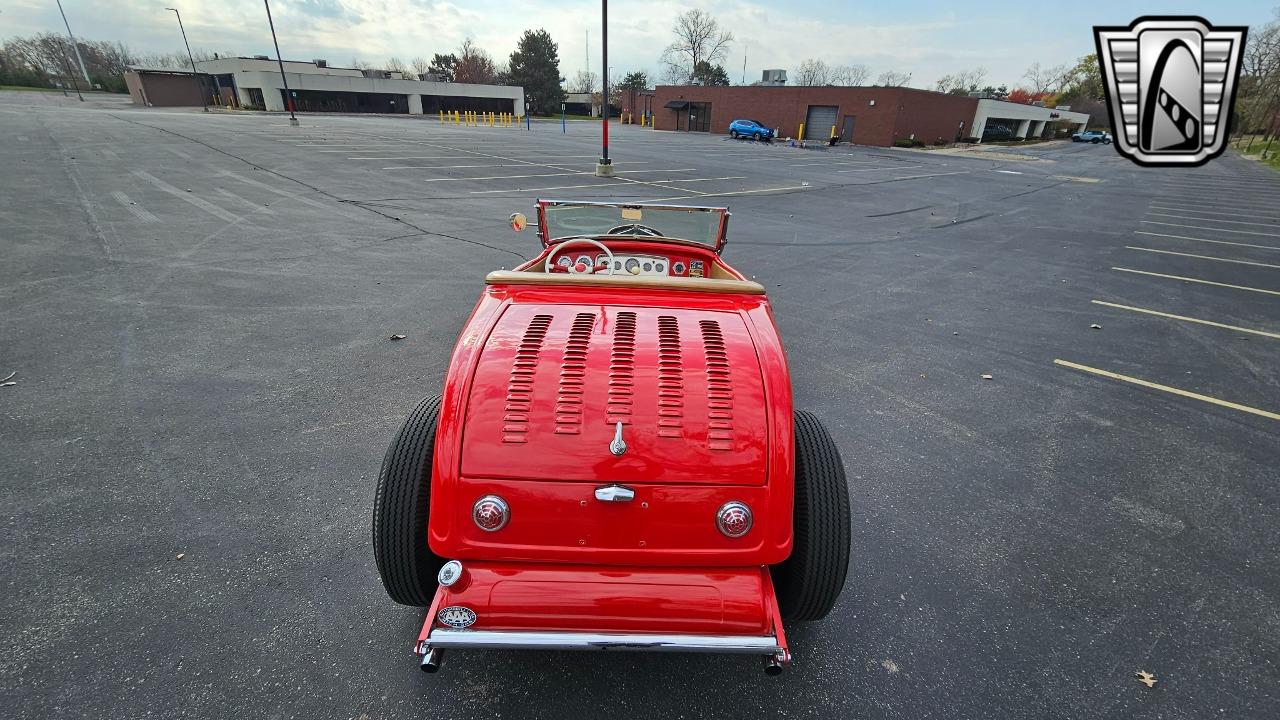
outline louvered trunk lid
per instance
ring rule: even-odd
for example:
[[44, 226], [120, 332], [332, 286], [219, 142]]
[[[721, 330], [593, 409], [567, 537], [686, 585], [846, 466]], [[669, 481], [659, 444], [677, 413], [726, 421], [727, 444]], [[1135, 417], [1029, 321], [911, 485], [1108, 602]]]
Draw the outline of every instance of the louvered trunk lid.
[[[743, 317], [738, 312], [621, 306], [516, 304], [508, 307], [490, 335], [476, 369], [465, 420], [461, 469], [464, 477], [593, 482], [732, 485], [763, 485], [766, 477], [767, 421], [763, 383], [755, 348]], [[620, 421], [627, 449], [620, 457], [611, 454], [609, 447]]]

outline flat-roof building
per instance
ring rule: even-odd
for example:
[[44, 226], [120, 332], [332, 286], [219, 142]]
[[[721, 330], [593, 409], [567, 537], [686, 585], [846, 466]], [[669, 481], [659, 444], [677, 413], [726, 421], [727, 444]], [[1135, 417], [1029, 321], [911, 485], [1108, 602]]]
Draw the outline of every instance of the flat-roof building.
[[295, 110], [307, 112], [357, 112], [427, 114], [441, 111], [507, 112], [519, 116], [524, 115], [524, 95], [522, 87], [448, 82], [439, 82], [428, 76], [417, 77], [394, 71], [331, 67], [324, 61], [284, 61], [284, 75], [288, 82], [289, 97], [285, 97], [285, 84], [277, 61], [266, 56], [225, 58], [196, 62], [199, 79], [189, 71], [131, 68], [125, 78], [136, 103], [148, 105], [201, 105], [200, 96], [194, 92], [198, 80], [204, 96], [213, 104], [272, 111], [286, 111], [290, 102]]
[[835, 135], [840, 141], [866, 145], [889, 146], [900, 140], [915, 140], [926, 144], [947, 143], [970, 139], [981, 141], [984, 134], [999, 126], [1001, 137], [1040, 137], [1053, 121], [1081, 129], [1090, 121], [1087, 114], [1008, 102], [908, 88], [891, 87], [761, 86], [657, 86], [653, 111], [655, 129], [727, 133], [729, 123], [736, 119], [750, 119], [778, 130], [780, 137], [795, 137], [813, 141], [826, 141]]

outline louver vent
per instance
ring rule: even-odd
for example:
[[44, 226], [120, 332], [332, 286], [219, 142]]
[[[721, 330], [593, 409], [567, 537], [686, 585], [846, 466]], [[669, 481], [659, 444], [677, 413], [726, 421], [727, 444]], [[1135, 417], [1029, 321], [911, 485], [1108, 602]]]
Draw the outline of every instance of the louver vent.
[[683, 410], [683, 385], [682, 376], [683, 368], [678, 321], [674, 316], [658, 316], [658, 435], [662, 437], [677, 438], [681, 437]]
[[510, 374], [504, 410], [502, 439], [506, 443], [525, 443], [527, 436], [532, 399], [533, 383], [539, 352], [552, 319], [550, 315], [539, 315], [532, 317], [514, 357]]
[[607, 422], [612, 425], [618, 422], [629, 422], [631, 418], [634, 387], [636, 324], [636, 312], [623, 311], [618, 313], [615, 320], [613, 342], [609, 371], [608, 401], [606, 411]]
[[713, 320], [702, 320], [699, 324], [703, 341], [706, 366], [709, 427], [708, 432], [708, 447], [713, 450], [727, 451], [733, 449], [733, 388], [725, 342], [719, 323]]
[[586, 361], [591, 332], [596, 318], [595, 313], [577, 313], [565, 345], [559, 380], [559, 386], [555, 409], [556, 434], [579, 434], [581, 430], [583, 411], [583, 386], [586, 367]]

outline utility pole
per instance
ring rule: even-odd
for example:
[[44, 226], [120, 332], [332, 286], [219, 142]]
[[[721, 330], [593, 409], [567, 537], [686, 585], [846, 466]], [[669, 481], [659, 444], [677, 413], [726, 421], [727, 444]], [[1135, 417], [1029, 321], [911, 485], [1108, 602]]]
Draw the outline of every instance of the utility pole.
[[56, 1], [68, 32], [71, 43], [82, 73], [87, 84], [92, 88], [92, 83], [82, 58], [75, 39], [64, 11], [59, 0]]
[[197, 88], [202, 100], [202, 106], [205, 113], [209, 112], [207, 99], [205, 95], [203, 84], [200, 79], [200, 75], [192, 54], [181, 18], [180, 13], [176, 8], [169, 7], [165, 9], [175, 12], [177, 17], [189, 58]]
[[607, 0], [602, 0], [602, 67], [603, 71], [602, 90], [602, 106], [601, 110], [602, 126], [602, 155], [597, 164], [595, 175], [603, 177], [611, 177], [615, 173], [609, 157], [608, 138], [608, 117], [609, 113], [608, 92], [607, 25]]
[[293, 126], [298, 126], [299, 122], [294, 113], [294, 105], [287, 82], [274, 25], [272, 18], [268, 0], [264, 0], [269, 23], [277, 56], [277, 59], [282, 80], [284, 87], [286, 104], [290, 114], [290, 124]]

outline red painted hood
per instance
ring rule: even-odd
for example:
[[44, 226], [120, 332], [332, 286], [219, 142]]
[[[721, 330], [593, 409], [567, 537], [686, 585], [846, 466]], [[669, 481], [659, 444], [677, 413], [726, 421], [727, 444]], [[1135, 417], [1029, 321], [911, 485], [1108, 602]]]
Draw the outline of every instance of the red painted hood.
[[[738, 485], [764, 485], [766, 476], [768, 414], [757, 350], [743, 315], [735, 311], [701, 310], [602, 305], [513, 304], [506, 307], [480, 354], [466, 407], [462, 446], [461, 474], [465, 478], [503, 478], [567, 482]], [[617, 457], [609, 449], [620, 421], [627, 450]]]

